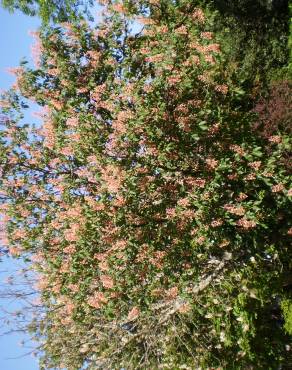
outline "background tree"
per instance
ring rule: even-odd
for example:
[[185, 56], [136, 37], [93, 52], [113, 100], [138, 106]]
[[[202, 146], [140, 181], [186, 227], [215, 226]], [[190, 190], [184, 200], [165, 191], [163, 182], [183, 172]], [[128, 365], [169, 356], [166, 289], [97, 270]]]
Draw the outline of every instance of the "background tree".
[[[242, 83], [244, 60], [226, 70], [229, 55], [226, 46], [221, 47], [222, 29], [218, 31], [211, 10], [202, 11], [196, 3], [151, 0], [116, 2], [105, 7], [103, 21], [94, 29], [84, 21], [44, 29], [38, 36], [39, 58], [35, 70], [24, 65], [14, 70], [17, 80], [16, 87], [2, 96], [1, 183], [10, 252], [31, 262], [31, 268], [38, 273], [38, 287], [44, 311], [30, 322], [29, 329], [40, 343], [41, 368], [94, 369], [221, 368], [240, 369], [249, 367], [275, 369], [288, 364], [290, 338], [281, 324], [280, 302], [290, 302], [288, 277], [291, 273], [291, 203], [291, 183], [285, 159], [292, 143], [287, 127], [281, 123], [289, 112], [277, 118], [272, 130], [264, 129], [273, 97], [259, 101], [260, 106], [252, 106], [255, 83]], [[22, 111], [26, 106], [25, 99], [30, 99], [42, 106], [43, 127], [21, 124]], [[259, 73], [261, 90], [267, 76]], [[285, 313], [289, 305], [283, 304]]]
[[67, 21], [71, 19], [76, 19], [80, 14], [80, 10], [89, 16], [89, 7], [93, 6], [93, 0], [48, 0], [1, 0], [2, 7], [12, 12], [16, 10], [20, 10], [26, 14], [32, 16], [38, 15], [46, 25], [51, 19], [54, 22], [62, 22]]

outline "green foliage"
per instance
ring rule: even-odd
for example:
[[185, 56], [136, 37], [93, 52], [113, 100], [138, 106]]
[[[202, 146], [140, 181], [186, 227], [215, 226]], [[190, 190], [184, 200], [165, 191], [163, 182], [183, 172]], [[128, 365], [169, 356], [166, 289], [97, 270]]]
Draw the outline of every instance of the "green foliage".
[[289, 14], [288, 1], [262, 1], [238, 0], [234, 1], [224, 0], [212, 0], [214, 1], [201, 2], [211, 8], [217, 14], [215, 18], [215, 28], [220, 35], [220, 39], [224, 48], [224, 53], [227, 58], [227, 74], [237, 73], [237, 81], [240, 81], [243, 87], [250, 89], [255, 96], [258, 93], [260, 88], [266, 87], [267, 82], [272, 79], [279, 78], [279, 73], [283, 79], [289, 58], [289, 49], [287, 49], [289, 21]]
[[62, 22], [70, 20], [76, 19], [80, 13], [80, 9], [83, 9], [88, 16], [88, 7], [93, 6], [93, 1], [91, 0], [82, 1], [78, 0], [49, 0], [51, 1], [43, 0], [1, 0], [2, 7], [12, 12], [16, 10], [20, 10], [26, 14], [32, 16], [38, 15], [42, 20], [44, 24], [48, 24], [51, 19], [54, 22]]
[[284, 327], [287, 332], [287, 333], [292, 334], [292, 301], [288, 299], [284, 299], [281, 303], [281, 307], [283, 311], [283, 314], [285, 322]]

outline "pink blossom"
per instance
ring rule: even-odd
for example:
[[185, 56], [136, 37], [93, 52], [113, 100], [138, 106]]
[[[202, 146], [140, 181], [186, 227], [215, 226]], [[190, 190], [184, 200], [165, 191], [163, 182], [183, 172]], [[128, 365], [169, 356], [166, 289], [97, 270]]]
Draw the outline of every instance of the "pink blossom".
[[241, 192], [237, 198], [235, 199], [238, 201], [242, 201], [246, 199], [247, 197], [248, 199], [248, 195], [245, 194]]
[[101, 275], [100, 278], [100, 280], [104, 288], [109, 289], [113, 288], [114, 284], [114, 282], [112, 278], [110, 276], [106, 275]]
[[86, 56], [88, 56], [91, 60], [96, 61], [98, 61], [100, 59], [101, 55], [102, 55], [100, 51], [96, 50], [89, 50], [91, 51], [87, 51]]
[[24, 68], [22, 67], [10, 67], [5, 69], [7, 70], [6, 71], [10, 74], [17, 76], [22, 75], [24, 72]]
[[178, 200], [177, 204], [182, 207], [186, 207], [190, 205], [190, 202], [188, 198], [182, 198]]
[[257, 170], [259, 169], [261, 165], [261, 161], [254, 161], [256, 162], [252, 162], [248, 164], [248, 166], [256, 170]]
[[72, 147], [66, 146], [68, 147], [64, 147], [60, 150], [61, 151], [59, 152], [65, 156], [73, 156], [74, 154], [74, 149], [73, 151]]
[[231, 148], [229, 149], [236, 153], [240, 155], [241, 156], [245, 155], [245, 151], [238, 145], [234, 144], [232, 146], [231, 144], [229, 148]]
[[116, 241], [113, 247], [114, 250], [124, 250], [127, 246], [127, 241], [125, 240], [120, 240]]
[[204, 236], [200, 236], [200, 237], [195, 240], [195, 241], [198, 245], [202, 245], [204, 242], [206, 238]]
[[45, 258], [43, 253], [39, 251], [37, 253], [31, 256], [31, 261], [37, 263], [41, 263], [43, 262]]
[[202, 37], [200, 38], [211, 40], [213, 37], [213, 33], [211, 32], [201, 32], [200, 36]]
[[283, 185], [284, 184], [277, 184], [273, 186], [272, 187], [272, 192], [275, 193], [283, 191], [285, 189]]
[[265, 172], [264, 171], [263, 176], [268, 177], [273, 177], [273, 173], [269, 172]]
[[71, 283], [67, 285], [69, 286], [68, 287], [72, 292], [77, 293], [79, 290], [80, 289], [78, 284], [75, 284]]
[[108, 301], [108, 300], [102, 292], [96, 292], [94, 295], [87, 300], [88, 304], [93, 307], [97, 309], [99, 309], [103, 306], [102, 305], [107, 303]]
[[13, 239], [22, 239], [26, 237], [27, 233], [26, 231], [22, 229], [22, 230], [20, 229], [18, 230], [16, 230], [13, 234]]
[[217, 220], [213, 220], [211, 223], [211, 227], [215, 227], [213, 228], [221, 226], [223, 224], [223, 220], [221, 219], [215, 219]]
[[70, 117], [72, 118], [68, 118], [66, 122], [69, 127], [78, 127], [79, 123], [79, 121], [77, 117]]
[[249, 174], [243, 178], [245, 179], [243, 180], [251, 181], [256, 179], [256, 175], [253, 173]]
[[165, 295], [168, 300], [172, 300], [176, 298], [178, 295], [178, 288], [179, 287], [175, 286], [169, 289], [165, 292]]
[[198, 75], [198, 80], [208, 85], [209, 83], [210, 85], [211, 81], [210, 77], [206, 74], [201, 74], [203, 75]]
[[20, 247], [14, 246], [10, 246], [9, 249], [9, 253], [13, 256], [19, 256], [23, 251], [24, 250]]
[[114, 12], [122, 13], [126, 13], [127, 9], [121, 4], [119, 3], [115, 3], [117, 4], [112, 4], [111, 6], [112, 10], [116, 11]]
[[40, 37], [38, 36], [40, 35], [39, 32], [35, 31], [31, 31], [29, 32], [30, 36], [34, 37], [35, 41], [36, 42], [32, 45], [31, 50], [34, 63], [37, 68], [40, 68], [41, 62], [41, 56], [43, 52], [43, 48]]
[[255, 222], [251, 220], [247, 220], [246, 218], [242, 218], [240, 219], [235, 223], [239, 226], [245, 229], [248, 229], [256, 227], [256, 222]]
[[216, 43], [212, 44], [210, 44], [205, 46], [205, 52], [209, 52], [220, 53], [220, 45]]
[[52, 290], [51, 288], [52, 292], [56, 293], [56, 294], [60, 293], [61, 288], [61, 284], [60, 283], [56, 283], [52, 288]]
[[49, 284], [48, 278], [46, 276], [42, 275], [43, 276], [40, 276], [37, 282], [34, 286], [36, 289], [42, 291], [48, 288]]
[[276, 135], [272, 136], [270, 136], [268, 140], [273, 143], [277, 143], [277, 144], [281, 143], [282, 139], [280, 136]]
[[104, 262], [108, 255], [108, 253], [98, 253], [94, 254], [94, 259], [97, 259], [99, 261]]
[[64, 248], [63, 251], [64, 253], [69, 254], [74, 254], [76, 250], [76, 246], [72, 244], [70, 244]]
[[139, 308], [135, 306], [135, 307], [132, 308], [129, 312], [127, 318], [127, 320], [132, 321], [134, 320], [139, 316], [140, 312]]
[[137, 21], [145, 25], [150, 25], [155, 24], [155, 21], [153, 19], [141, 16], [140, 16], [136, 18]]
[[204, 13], [201, 9], [197, 8], [195, 8], [191, 16], [193, 16], [191, 17], [201, 23], [204, 23], [205, 22], [205, 18]]
[[167, 33], [169, 31], [167, 26], [165, 25], [161, 26], [160, 26], [158, 30], [160, 34], [161, 33], [164, 34], [162, 33]]
[[127, 128], [127, 124], [129, 121], [133, 116], [132, 112], [128, 111], [120, 111], [117, 115], [117, 116], [115, 120], [113, 120], [112, 126], [119, 134], [123, 134], [126, 132]]
[[193, 180], [193, 184], [198, 187], [203, 188], [205, 187], [206, 180], [205, 179], [197, 178]]
[[145, 61], [148, 62], [153, 62], [151, 63], [159, 62], [163, 61], [165, 57], [163, 54], [157, 54], [155, 55], [149, 56], [145, 58]]
[[191, 311], [191, 307], [190, 303], [186, 302], [188, 303], [183, 303], [183, 304], [179, 306], [178, 311], [178, 312], [183, 314], [187, 313]]
[[175, 208], [167, 208], [166, 211], [167, 218], [172, 218], [176, 216], [176, 212]]
[[227, 175], [227, 178], [231, 180], [234, 180], [238, 178], [238, 175], [235, 173]]
[[99, 163], [98, 159], [96, 155], [90, 155], [92, 156], [88, 156], [87, 159], [88, 163], [91, 165], [97, 165]]
[[80, 228], [80, 224], [72, 224], [70, 229], [68, 229], [64, 231], [64, 235], [65, 239], [69, 242], [74, 242], [78, 240], [78, 233]]
[[175, 29], [175, 33], [177, 34], [186, 35], [188, 32], [187, 28], [185, 27], [187, 26], [181, 25], [180, 27]]
[[228, 90], [228, 86], [224, 84], [220, 85], [216, 85], [215, 87], [215, 91], [219, 92], [225, 95], [227, 94]]
[[108, 271], [109, 269], [109, 267], [107, 261], [101, 261], [98, 265], [99, 269], [102, 271]]
[[206, 161], [207, 165], [212, 169], [216, 169], [218, 165], [219, 162], [213, 158], [207, 158]]
[[118, 166], [111, 164], [105, 168], [101, 169], [101, 178], [106, 186], [109, 192], [112, 193], [117, 193], [121, 187], [124, 180], [124, 173]]
[[230, 241], [226, 239], [224, 239], [219, 245], [220, 248], [224, 248], [224, 247], [229, 245], [230, 243]]
[[237, 206], [230, 204], [226, 204], [224, 207], [225, 210], [232, 214], [238, 215], [239, 216], [243, 216], [245, 213], [245, 209], [241, 206]]
[[214, 63], [215, 65], [215, 60], [213, 56], [211, 55], [205, 55], [205, 61], [213, 65]]

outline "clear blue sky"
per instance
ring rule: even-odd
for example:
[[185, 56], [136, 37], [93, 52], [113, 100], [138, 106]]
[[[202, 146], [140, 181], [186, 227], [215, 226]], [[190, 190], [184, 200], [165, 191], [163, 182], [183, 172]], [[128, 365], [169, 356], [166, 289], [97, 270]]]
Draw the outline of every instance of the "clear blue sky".
[[[29, 17], [19, 13], [11, 14], [0, 8], [0, 48], [1, 52], [0, 63], [0, 89], [7, 89], [14, 81], [14, 77], [5, 72], [6, 67], [14, 67], [18, 65], [20, 60], [24, 57], [30, 60], [30, 46], [32, 42], [32, 38], [28, 35], [28, 31], [37, 29], [40, 23], [38, 19]], [[0, 337], [0, 370], [38, 370], [37, 360], [30, 355], [22, 356], [31, 350], [22, 347], [18, 344], [25, 338], [20, 335], [15, 334], [7, 336]], [[0, 263], [0, 271], [7, 270], [11, 275], [15, 269], [15, 262], [10, 259], [6, 259]], [[1, 299], [0, 306], [8, 310], [15, 308], [15, 303]], [[0, 272], [0, 290], [2, 285], [3, 280], [7, 274]], [[8, 359], [10, 358], [17, 358], [15, 359]]]

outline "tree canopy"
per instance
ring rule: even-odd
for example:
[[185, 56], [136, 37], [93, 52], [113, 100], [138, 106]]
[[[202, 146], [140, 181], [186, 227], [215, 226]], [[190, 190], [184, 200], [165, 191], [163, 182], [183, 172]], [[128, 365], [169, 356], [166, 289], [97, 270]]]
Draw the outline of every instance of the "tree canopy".
[[[288, 70], [288, 6], [284, 1], [268, 31], [266, 17], [253, 33], [251, 19], [245, 11], [248, 2], [218, 2], [141, 0], [135, 1], [103, 2], [103, 18], [95, 28], [84, 19], [57, 24], [36, 33], [36, 66], [32, 69], [25, 63], [12, 71], [17, 77], [14, 87], [2, 96], [0, 161], [1, 165], [1, 197], [7, 233], [7, 247], [13, 256], [26, 259], [38, 277], [35, 287], [41, 294], [40, 311], [29, 324], [29, 330], [40, 343], [40, 368], [94, 369], [275, 369], [288, 367], [291, 341], [291, 194], [291, 81]], [[41, 126], [23, 123], [22, 118], [28, 99], [40, 105]], [[261, 9], [271, 16], [274, 2]], [[222, 17], [228, 6], [230, 18]]]
[[71, 19], [75, 19], [82, 14], [89, 15], [88, 9], [93, 5], [93, 0], [36, 0], [1, 0], [2, 7], [12, 12], [16, 10], [20, 10], [25, 14], [32, 16], [38, 15], [46, 25], [50, 20], [54, 22], [55, 21], [66, 21]]

